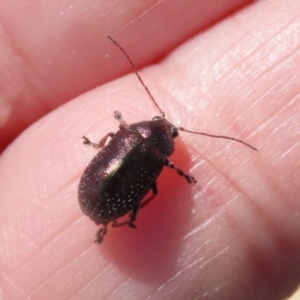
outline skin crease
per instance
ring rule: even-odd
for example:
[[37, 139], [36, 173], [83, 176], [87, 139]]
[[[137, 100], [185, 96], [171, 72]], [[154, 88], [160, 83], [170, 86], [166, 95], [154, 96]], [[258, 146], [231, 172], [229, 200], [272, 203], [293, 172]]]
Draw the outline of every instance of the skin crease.
[[[54, 19], [63, 9], [54, 1], [41, 8], [42, 2], [31, 1], [22, 7], [23, 18], [12, 15], [13, 2], [0, 1], [1, 9], [1, 70], [1, 125], [2, 145], [6, 146], [7, 140], [17, 137], [0, 156], [0, 299], [260, 299], [284, 299], [298, 287], [300, 274], [300, 205], [299, 201], [300, 175], [300, 147], [299, 143], [300, 107], [299, 1], [273, 1], [257, 1], [228, 15], [241, 1], [230, 1], [205, 23], [195, 24], [177, 39], [169, 36], [177, 34], [167, 26], [165, 37], [162, 16], [169, 13], [167, 2], [146, 2], [146, 7], [130, 2], [116, 13], [117, 1], [102, 19], [94, 19], [88, 9], [101, 11], [101, 6], [108, 3], [84, 5], [80, 2], [68, 3], [71, 17], [59, 20]], [[77, 200], [77, 187], [80, 176], [97, 150], [82, 145], [80, 138], [84, 134], [97, 143], [106, 133], [118, 130], [118, 122], [112, 118], [114, 110], [121, 111], [126, 122], [131, 123], [152, 118], [159, 113], [133, 74], [128, 75], [94, 88], [102, 83], [115, 78], [130, 68], [122, 54], [104, 37], [107, 32], [119, 41], [137, 64], [147, 66], [140, 74], [171, 122], [189, 129], [239, 138], [259, 148], [258, 153], [236, 143], [183, 133], [176, 140], [176, 152], [170, 159], [198, 180], [197, 185], [189, 185], [173, 171], [166, 169], [158, 180], [159, 196], [138, 214], [136, 230], [126, 228], [109, 229], [103, 244], [98, 246], [92, 242], [98, 228], [80, 211]], [[180, 5], [176, 4], [181, 26], [188, 24], [195, 7], [185, 8], [183, 16]], [[33, 31], [30, 27], [38, 17], [45, 21]], [[70, 38], [74, 24], [78, 34], [69, 49]], [[35, 123], [16, 137], [16, 133], [38, 118]], [[153, 56], [147, 45], [159, 47]], [[165, 54], [164, 58], [155, 64], [149, 63]], [[77, 98], [62, 105], [70, 95]], [[104, 30], [106, 21], [115, 26]], [[81, 54], [70, 55], [72, 47]], [[95, 53], [101, 57], [101, 65], [95, 58]], [[151, 30], [160, 25], [157, 35]], [[203, 4], [203, 12], [212, 10]], [[34, 55], [27, 54], [31, 49], [35, 49]], [[214, 25], [206, 25], [214, 19]]]

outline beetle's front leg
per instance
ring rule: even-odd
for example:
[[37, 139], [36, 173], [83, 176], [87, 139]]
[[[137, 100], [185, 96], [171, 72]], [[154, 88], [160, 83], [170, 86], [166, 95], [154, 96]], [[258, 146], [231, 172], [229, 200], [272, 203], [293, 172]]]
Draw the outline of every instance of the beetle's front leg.
[[105, 144], [108, 138], [109, 137], [113, 138], [115, 134], [116, 133], [111, 132], [107, 134], [99, 141], [101, 142], [97, 143], [94, 143], [90, 141], [87, 137], [83, 136], [83, 144], [90, 145], [96, 148], [100, 148], [104, 147]]
[[165, 165], [168, 167], [177, 171], [178, 175], [182, 176], [190, 183], [194, 182], [195, 183], [197, 182], [195, 178], [194, 177], [184, 173], [183, 171], [176, 166], [170, 161], [167, 158], [165, 161]]

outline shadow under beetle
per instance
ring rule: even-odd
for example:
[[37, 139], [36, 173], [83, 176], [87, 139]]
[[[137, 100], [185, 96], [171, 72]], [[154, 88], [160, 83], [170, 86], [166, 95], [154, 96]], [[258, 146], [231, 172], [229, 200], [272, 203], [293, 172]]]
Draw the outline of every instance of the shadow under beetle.
[[[102, 224], [102, 228], [97, 232], [95, 242], [100, 244], [107, 232], [107, 226], [111, 222], [113, 227], [127, 225], [132, 228], [136, 228], [135, 222], [139, 210], [148, 204], [158, 192], [156, 181], [164, 166], [176, 170], [179, 175], [184, 177], [188, 183], [196, 183], [195, 178], [185, 173], [166, 158], [172, 155], [175, 149], [174, 139], [179, 135], [179, 131], [183, 131], [211, 137], [229, 139], [243, 144], [256, 151], [254, 147], [240, 140], [226, 136], [212, 135], [200, 132], [189, 131], [181, 127], [177, 127], [165, 119], [165, 114], [159, 106], [138, 73], [133, 63], [127, 53], [115, 40], [108, 36], [111, 41], [121, 50], [128, 60], [137, 77], [153, 102], [160, 112], [160, 116], [156, 116], [150, 121], [144, 121], [128, 125], [123, 119], [121, 113], [115, 111], [114, 116], [120, 123], [118, 132], [106, 134], [99, 143], [93, 143], [87, 137], [83, 137], [83, 143], [98, 148], [102, 148], [89, 164], [85, 170], [80, 180], [78, 191], [79, 203], [83, 213], [89, 217], [98, 225]], [[128, 220], [121, 222], [116, 221], [121, 217], [130, 212]], [[150, 189], [153, 193], [150, 197], [142, 201]], [[107, 138], [112, 139], [106, 145]]]

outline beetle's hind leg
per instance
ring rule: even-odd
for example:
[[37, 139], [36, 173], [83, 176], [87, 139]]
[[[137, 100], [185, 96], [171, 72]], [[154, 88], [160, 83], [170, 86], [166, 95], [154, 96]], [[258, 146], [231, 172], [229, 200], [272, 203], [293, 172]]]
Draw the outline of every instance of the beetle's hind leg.
[[158, 194], [158, 190], [156, 182], [155, 182], [152, 187], [153, 195], [152, 195], [147, 199], [140, 204], [140, 209], [144, 207]]
[[166, 158], [165, 165], [171, 169], [173, 169], [177, 171], [178, 175], [182, 176], [190, 183], [194, 182], [195, 183], [197, 182], [195, 178], [193, 176], [186, 174], [180, 169], [176, 166], [170, 161], [167, 159]]
[[102, 223], [103, 227], [101, 229], [100, 228], [96, 234], [96, 240], [94, 240], [95, 243], [100, 244], [102, 243], [104, 236], [105, 235], [107, 234], [107, 227], [109, 222]]
[[115, 220], [113, 220], [112, 225], [112, 227], [119, 227], [125, 225], [127, 225], [132, 228], [136, 228], [136, 226], [133, 222], [136, 220], [137, 216], [139, 210], [145, 206], [157, 195], [158, 191], [156, 182], [155, 182], [152, 187], [153, 195], [152, 195], [144, 201], [142, 203], [138, 203], [133, 209], [130, 215], [130, 216], [129, 220], [119, 223]]
[[133, 209], [130, 215], [129, 220], [118, 223], [117, 220], [113, 220], [112, 223], [112, 227], [120, 227], [125, 225], [129, 225], [128, 226], [135, 229], [136, 227], [136, 226], [133, 222], [136, 220], [137, 214], [140, 208], [140, 206], [138, 203]]
[[94, 147], [95, 148], [100, 148], [104, 147], [106, 142], [108, 138], [109, 137], [113, 138], [115, 134], [116, 133], [111, 132], [107, 134], [99, 141], [101, 142], [97, 143], [94, 143], [90, 141], [87, 137], [83, 136], [83, 144], [90, 145]]

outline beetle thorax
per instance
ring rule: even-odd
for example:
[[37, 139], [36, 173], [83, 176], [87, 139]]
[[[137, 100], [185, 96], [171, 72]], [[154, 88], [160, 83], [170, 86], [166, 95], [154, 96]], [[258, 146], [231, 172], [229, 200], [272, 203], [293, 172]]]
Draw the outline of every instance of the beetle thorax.
[[130, 129], [137, 131], [145, 138], [151, 140], [151, 142], [155, 144], [159, 152], [165, 156], [169, 156], [173, 154], [175, 147], [173, 139], [178, 136], [178, 132], [175, 126], [169, 122], [165, 118], [159, 117], [155, 117], [150, 121], [146, 121], [135, 123], [129, 126]]

